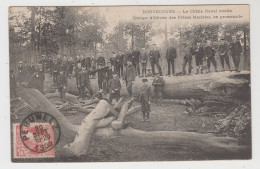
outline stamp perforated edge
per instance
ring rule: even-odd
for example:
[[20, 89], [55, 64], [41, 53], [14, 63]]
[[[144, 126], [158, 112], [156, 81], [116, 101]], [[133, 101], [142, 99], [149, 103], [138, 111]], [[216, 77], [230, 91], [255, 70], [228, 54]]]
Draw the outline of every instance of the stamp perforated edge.
[[[13, 135], [12, 139], [13, 138], [12, 142], [13, 152], [12, 152], [14, 160], [15, 159], [27, 159], [42, 158], [55, 158], [55, 147], [54, 149], [53, 156], [36, 156], [22, 157], [16, 156], [16, 150], [15, 145], [16, 147], [15, 143], [16, 145], [15, 139], [16, 141], [16, 136], [15, 132], [16, 134], [15, 128], [16, 130], [15, 126], [17, 125], [20, 125], [20, 123], [12, 123], [12, 137]], [[41, 123], [31, 123], [34, 124], [43, 124]]]

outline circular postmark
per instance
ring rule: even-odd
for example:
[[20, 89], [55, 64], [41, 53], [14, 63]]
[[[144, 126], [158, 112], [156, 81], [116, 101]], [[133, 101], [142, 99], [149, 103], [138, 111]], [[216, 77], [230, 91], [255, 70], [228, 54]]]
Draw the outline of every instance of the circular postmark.
[[46, 152], [54, 148], [55, 146], [59, 141], [61, 133], [60, 127], [58, 122], [53, 116], [48, 113], [42, 112], [34, 112], [29, 115], [25, 118], [24, 119], [20, 125], [20, 136], [23, 143], [28, 149], [34, 152], [41, 153]]

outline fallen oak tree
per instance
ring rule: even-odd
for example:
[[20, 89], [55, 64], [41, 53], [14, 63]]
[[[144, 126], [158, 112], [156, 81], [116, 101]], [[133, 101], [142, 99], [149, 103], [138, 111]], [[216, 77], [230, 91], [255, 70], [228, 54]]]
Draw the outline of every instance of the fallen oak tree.
[[[249, 82], [250, 76], [250, 72], [248, 71], [234, 72], [227, 71], [223, 72], [215, 72], [203, 74], [194, 75], [186, 76], [163, 77], [165, 81], [164, 94], [165, 98], [186, 99], [192, 98], [196, 99], [200, 99], [210, 94], [219, 95], [246, 97], [250, 92]], [[133, 95], [138, 95], [140, 92], [140, 87], [142, 84], [142, 78], [136, 78], [133, 85]], [[70, 87], [68, 92], [74, 94], [78, 94], [78, 90], [76, 86], [76, 81], [73, 77], [67, 81]], [[96, 80], [91, 79], [92, 87], [94, 92], [98, 92], [97, 84]], [[126, 87], [123, 85], [120, 91], [121, 95], [127, 95]], [[149, 85], [152, 86], [153, 77], [147, 77]]]

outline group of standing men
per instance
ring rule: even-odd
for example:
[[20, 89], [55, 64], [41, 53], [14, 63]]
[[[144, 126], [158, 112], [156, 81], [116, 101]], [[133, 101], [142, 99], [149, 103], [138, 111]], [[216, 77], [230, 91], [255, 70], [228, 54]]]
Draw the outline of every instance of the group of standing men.
[[[229, 56], [230, 54], [234, 64], [235, 71], [239, 71], [240, 57], [242, 53], [242, 47], [238, 37], [232, 35], [232, 42], [228, 44], [224, 38], [220, 39], [219, 45], [214, 45], [211, 39], [205, 39], [205, 46], [201, 40], [197, 40], [194, 45], [190, 44], [187, 42], [183, 42], [183, 61], [181, 66], [182, 68], [182, 75], [188, 75], [192, 73], [192, 58], [195, 58], [196, 69], [195, 74], [203, 73], [203, 70], [211, 71], [211, 63], [214, 67], [214, 70], [217, 71], [216, 53], [219, 56], [222, 69], [221, 71], [225, 71], [225, 61], [229, 70], [231, 70]], [[156, 75], [155, 68], [156, 65], [158, 72], [162, 77], [162, 69], [160, 64], [160, 60], [161, 56], [160, 51], [154, 43], [152, 48], [148, 54], [145, 48], [142, 48], [141, 51], [135, 50], [131, 53], [126, 52], [124, 53], [112, 54], [111, 63], [115, 69], [119, 77], [123, 74], [123, 70], [127, 65], [127, 60], [131, 60], [132, 64], [136, 71], [137, 75], [147, 76], [147, 65], [149, 59], [150, 61], [152, 77]], [[177, 50], [173, 42], [170, 42], [170, 47], [167, 49], [165, 57], [168, 66], [168, 70], [167, 75], [176, 75], [175, 67], [177, 56]], [[186, 73], [186, 68], [188, 65], [188, 73]]]

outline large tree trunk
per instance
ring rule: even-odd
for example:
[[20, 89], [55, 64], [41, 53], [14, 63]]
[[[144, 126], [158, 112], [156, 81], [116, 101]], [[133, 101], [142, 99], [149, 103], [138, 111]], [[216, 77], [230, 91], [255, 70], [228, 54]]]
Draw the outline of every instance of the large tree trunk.
[[64, 136], [69, 139], [71, 139], [76, 135], [74, 134], [78, 131], [78, 127], [77, 125], [73, 125], [68, 119], [64, 117], [62, 113], [43, 95], [37, 90], [35, 89], [25, 88], [27, 89], [21, 89], [20, 87], [19, 92], [19, 96], [22, 97], [23, 100], [30, 105], [34, 112], [35, 111], [39, 111], [48, 113], [52, 115], [58, 122], [61, 128], [62, 137], [63, 136]]
[[[189, 99], [190, 98], [202, 98], [210, 94], [225, 95], [235, 97], [237, 96], [242, 97], [247, 97], [250, 92], [249, 83], [250, 75], [250, 71], [234, 72], [230, 72], [227, 71], [223, 72], [217, 72], [204, 74], [185, 76], [163, 77], [165, 81], [165, 85], [164, 92], [165, 98]], [[140, 92], [140, 88], [142, 84], [142, 78], [136, 78], [136, 79], [133, 85], [133, 94], [137, 96]], [[74, 94], [78, 94], [78, 90], [76, 86], [76, 82], [75, 78], [71, 78], [73, 79], [69, 79], [70, 93]], [[94, 92], [98, 92], [98, 87], [97, 80], [91, 78], [92, 89], [93, 87]], [[127, 95], [127, 93], [125, 85], [122, 85], [121, 94], [123, 95]], [[152, 77], [148, 77], [148, 81], [151, 86], [153, 79]]]

